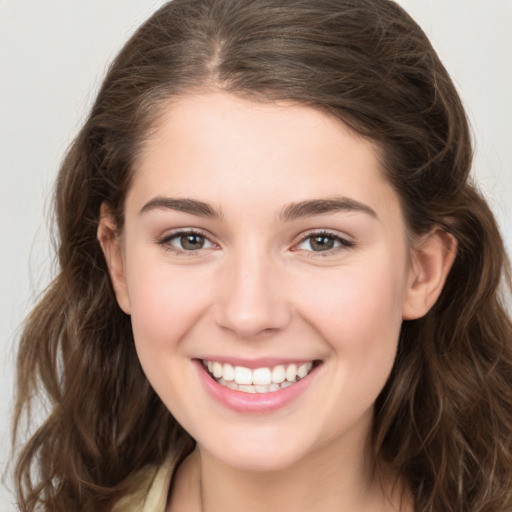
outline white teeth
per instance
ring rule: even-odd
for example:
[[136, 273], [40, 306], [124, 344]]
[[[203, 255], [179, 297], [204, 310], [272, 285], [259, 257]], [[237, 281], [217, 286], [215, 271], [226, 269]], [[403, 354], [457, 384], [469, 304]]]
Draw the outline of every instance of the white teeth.
[[254, 386], [250, 385], [239, 385], [238, 388], [238, 390], [243, 392], [250, 393], [257, 393], [257, 391]]
[[237, 384], [242, 385], [250, 385], [253, 383], [252, 378], [252, 371], [248, 368], [243, 367], [239, 366], [236, 366], [234, 370], [235, 376], [234, 374], [234, 379]]
[[223, 377], [225, 381], [233, 381], [235, 377], [235, 372], [233, 366], [227, 363], [225, 363], [223, 367]]
[[286, 375], [285, 368], [283, 365], [279, 365], [275, 367], [274, 367], [272, 371], [272, 382], [276, 384], [282, 383], [286, 379]]
[[286, 380], [290, 382], [295, 382], [297, 373], [297, 368], [295, 364], [292, 364], [287, 367], [285, 375], [286, 375]]
[[292, 383], [286, 381], [281, 384], [272, 383], [268, 385], [240, 385], [233, 381], [226, 381], [222, 378], [218, 380], [219, 384], [230, 389], [253, 394], [260, 393], [258, 394], [273, 392], [277, 391], [284, 388], [292, 385]]
[[224, 379], [220, 379], [219, 381], [218, 379], [219, 384], [223, 385], [223, 386], [234, 390], [238, 390], [238, 385], [233, 381], [225, 381]]
[[314, 364], [310, 361], [297, 366], [296, 364], [282, 365], [278, 365], [272, 368], [264, 367], [252, 370], [242, 366], [233, 366], [228, 363], [223, 363], [216, 361], [203, 361], [203, 365], [207, 368], [210, 374], [222, 385], [228, 388], [249, 393], [264, 393], [273, 392], [289, 386], [308, 375]]
[[252, 373], [252, 383], [256, 385], [269, 385], [272, 381], [272, 376], [271, 372], [269, 368], [257, 368]]
[[299, 378], [303, 378], [308, 374], [312, 367], [312, 363], [310, 361], [309, 363], [305, 363], [300, 366], [297, 370], [297, 375]]
[[213, 365], [213, 374], [216, 379], [223, 377], [223, 365], [218, 362], [214, 362]]
[[236, 390], [238, 389], [238, 385], [234, 381], [230, 381], [226, 382], [226, 387], [230, 388], [231, 389]]

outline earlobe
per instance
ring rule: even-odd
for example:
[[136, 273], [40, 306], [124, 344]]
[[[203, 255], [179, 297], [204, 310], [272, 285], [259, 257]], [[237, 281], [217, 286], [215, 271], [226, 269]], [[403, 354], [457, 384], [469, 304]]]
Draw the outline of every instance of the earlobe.
[[125, 271], [125, 264], [123, 256], [121, 241], [114, 219], [107, 205], [104, 202], [101, 207], [100, 216], [97, 232], [97, 237], [105, 257], [111, 280], [119, 306], [125, 313], [130, 314], [130, 306], [126, 280]]
[[435, 303], [440, 295], [457, 253], [457, 242], [453, 236], [440, 228], [436, 228], [418, 241], [413, 250], [412, 260], [407, 291], [403, 306], [402, 316], [405, 321], [419, 318], [425, 315]]

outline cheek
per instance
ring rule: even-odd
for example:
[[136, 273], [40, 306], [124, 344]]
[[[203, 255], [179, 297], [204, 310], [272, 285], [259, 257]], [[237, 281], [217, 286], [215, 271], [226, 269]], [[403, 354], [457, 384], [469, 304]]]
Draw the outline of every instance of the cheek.
[[136, 254], [128, 266], [129, 272], [127, 278], [131, 310], [131, 318], [136, 346], [142, 363], [149, 357], [155, 358], [164, 357], [171, 350], [180, 350], [180, 341], [193, 327], [206, 309], [210, 290], [201, 283], [208, 282], [199, 269], [188, 270], [184, 267], [171, 266], [161, 261], [151, 259], [142, 255], [138, 259]]
[[317, 289], [322, 293], [304, 294], [302, 310], [309, 323], [317, 330], [330, 347], [338, 364], [339, 376], [347, 386], [360, 386], [360, 392], [366, 392], [362, 383], [368, 384], [367, 391], [371, 394], [379, 391], [386, 381], [394, 362], [402, 320], [402, 304], [405, 294], [405, 280], [402, 266], [398, 263], [383, 264], [381, 259], [380, 264], [363, 265], [334, 273], [331, 278], [324, 281], [317, 281]]
[[[200, 291], [197, 286], [205, 279], [197, 269], [195, 278], [182, 267], [174, 267], [147, 258], [138, 260], [134, 258], [131, 263], [131, 272], [128, 276], [128, 285], [130, 297], [131, 319], [136, 351], [143, 370], [152, 386], [169, 409], [187, 423], [187, 412], [189, 407], [187, 403], [188, 393], [198, 393], [191, 375], [191, 369], [187, 352], [187, 344], [182, 341], [194, 331], [207, 306], [209, 291], [204, 288]], [[182, 382], [187, 382], [188, 390], [186, 394], [182, 392]], [[145, 263], [138, 265], [138, 261]]]
[[332, 386], [333, 393], [326, 397], [328, 409], [334, 411], [333, 419], [334, 425], [350, 423], [373, 409], [373, 405], [388, 379], [395, 360], [402, 320], [400, 303], [402, 296], [402, 290], [391, 274], [366, 272], [346, 275], [321, 298], [310, 304], [311, 312], [310, 323], [314, 322], [317, 330], [330, 347], [332, 360], [330, 379], [336, 384]]
[[404, 282], [402, 278], [394, 273], [365, 268], [355, 271], [340, 272], [323, 283], [317, 282], [319, 293], [315, 293], [304, 296], [305, 311], [309, 311], [310, 321], [319, 327], [328, 331], [330, 339], [336, 338], [335, 333], [343, 333], [343, 339], [357, 339], [361, 342], [365, 339], [369, 342], [388, 338], [391, 333], [395, 333], [401, 324], [401, 314], [404, 295]]

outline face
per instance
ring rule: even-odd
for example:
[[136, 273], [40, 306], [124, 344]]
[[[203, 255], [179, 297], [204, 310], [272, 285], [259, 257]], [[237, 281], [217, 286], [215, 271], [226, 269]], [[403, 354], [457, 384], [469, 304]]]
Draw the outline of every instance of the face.
[[395, 357], [399, 332], [414, 277], [408, 263], [406, 231], [397, 195], [385, 179], [374, 146], [340, 122], [310, 108], [289, 103], [257, 103], [222, 93], [183, 96], [169, 105], [140, 157], [126, 201], [124, 229], [109, 255], [110, 268], [119, 304], [131, 317], [137, 352], [149, 381], [174, 416], [195, 439], [203, 452], [233, 467], [262, 470], [282, 469], [321, 453], [363, 448], [371, 425], [373, 404], [388, 378]]

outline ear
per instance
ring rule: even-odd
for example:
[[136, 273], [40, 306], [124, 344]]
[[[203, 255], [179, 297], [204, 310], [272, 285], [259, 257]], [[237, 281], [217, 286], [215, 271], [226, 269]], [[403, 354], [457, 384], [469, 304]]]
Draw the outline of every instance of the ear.
[[97, 237], [105, 257], [111, 280], [118, 303], [121, 308], [125, 313], [130, 314], [130, 304], [126, 281], [125, 268], [125, 264], [121, 238], [118, 232], [117, 226], [112, 215], [110, 210], [105, 203], [102, 203], [100, 213], [100, 219], [97, 231]]
[[441, 293], [450, 270], [456, 257], [457, 247], [456, 239], [450, 234], [440, 228], [436, 228], [416, 242], [412, 252], [412, 259], [408, 286], [403, 306], [402, 316], [405, 321], [419, 318], [425, 315], [435, 303]]

